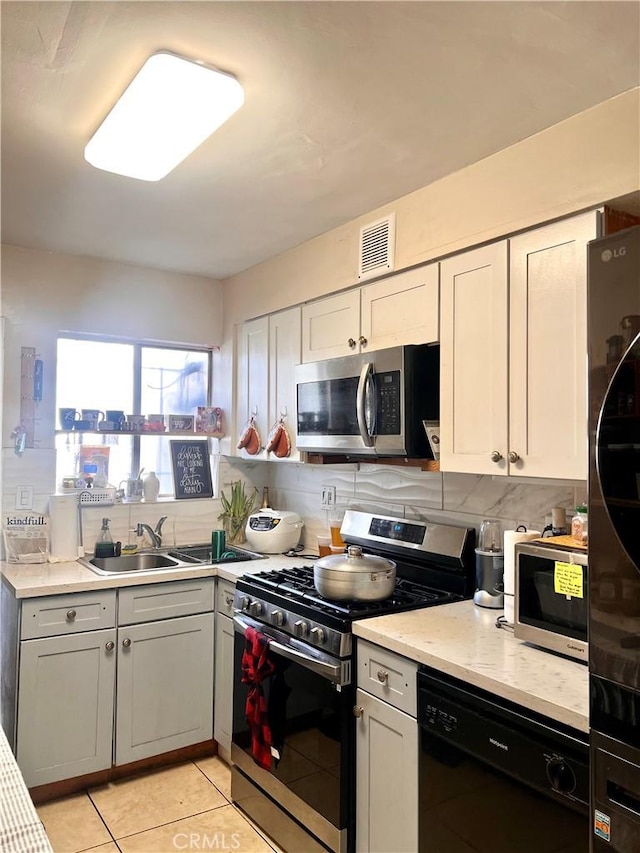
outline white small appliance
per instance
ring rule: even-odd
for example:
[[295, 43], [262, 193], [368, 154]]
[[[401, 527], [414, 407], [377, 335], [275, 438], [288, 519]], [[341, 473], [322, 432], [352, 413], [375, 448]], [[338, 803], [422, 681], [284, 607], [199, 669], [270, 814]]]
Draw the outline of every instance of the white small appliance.
[[275, 510], [270, 508], [264, 508], [254, 513], [248, 518], [245, 532], [248, 544], [251, 549], [260, 553], [273, 554], [284, 553], [298, 545], [304, 524], [300, 516], [296, 512]]

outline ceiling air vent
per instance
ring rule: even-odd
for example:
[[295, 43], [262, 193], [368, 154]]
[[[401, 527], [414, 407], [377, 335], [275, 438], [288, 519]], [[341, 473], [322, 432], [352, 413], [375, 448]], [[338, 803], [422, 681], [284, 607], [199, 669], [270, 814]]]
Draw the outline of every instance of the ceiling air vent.
[[361, 280], [371, 278], [377, 275], [382, 275], [394, 269], [395, 230], [395, 213], [387, 217], [362, 227], [360, 233], [360, 249], [358, 278]]

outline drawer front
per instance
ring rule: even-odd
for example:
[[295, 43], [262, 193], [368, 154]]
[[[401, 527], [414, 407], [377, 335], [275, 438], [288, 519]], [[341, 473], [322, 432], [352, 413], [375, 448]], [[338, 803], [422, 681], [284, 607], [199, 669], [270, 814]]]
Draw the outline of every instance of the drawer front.
[[357, 682], [359, 687], [413, 717], [417, 717], [417, 663], [362, 640], [357, 640]]
[[119, 590], [118, 609], [118, 625], [124, 625], [197, 614], [214, 610], [214, 597], [215, 585], [214, 578], [204, 578], [191, 581], [172, 581], [127, 588]]
[[101, 590], [88, 592], [35, 598], [23, 601], [21, 616], [21, 639], [33, 639], [114, 627], [115, 623], [116, 595], [115, 590]]
[[217, 579], [216, 606], [216, 611], [221, 613], [229, 617], [233, 617], [233, 601], [235, 593], [235, 585], [225, 579]]

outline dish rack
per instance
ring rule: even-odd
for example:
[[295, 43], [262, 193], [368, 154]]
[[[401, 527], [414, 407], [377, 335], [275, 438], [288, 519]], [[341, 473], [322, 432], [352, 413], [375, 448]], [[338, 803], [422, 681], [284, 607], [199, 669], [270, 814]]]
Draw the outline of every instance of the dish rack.
[[116, 493], [116, 489], [111, 486], [106, 488], [96, 488], [84, 489], [78, 493], [78, 500], [79, 506], [87, 506], [91, 505], [98, 506], [110, 506], [115, 504]]

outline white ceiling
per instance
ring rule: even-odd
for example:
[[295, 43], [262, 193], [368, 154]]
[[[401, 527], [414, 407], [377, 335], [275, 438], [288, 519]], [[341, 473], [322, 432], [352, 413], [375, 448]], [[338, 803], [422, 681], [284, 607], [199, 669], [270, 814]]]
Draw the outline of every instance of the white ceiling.
[[[2, 241], [9, 244], [104, 258], [222, 278], [253, 265], [640, 84], [640, 4], [636, 2], [364, 2], [207, 2], [6, 2], [1, 3], [2, 71]], [[245, 106], [166, 179], [150, 184], [95, 170], [83, 160], [83, 147], [147, 56], [164, 48], [235, 74], [245, 88]]]

